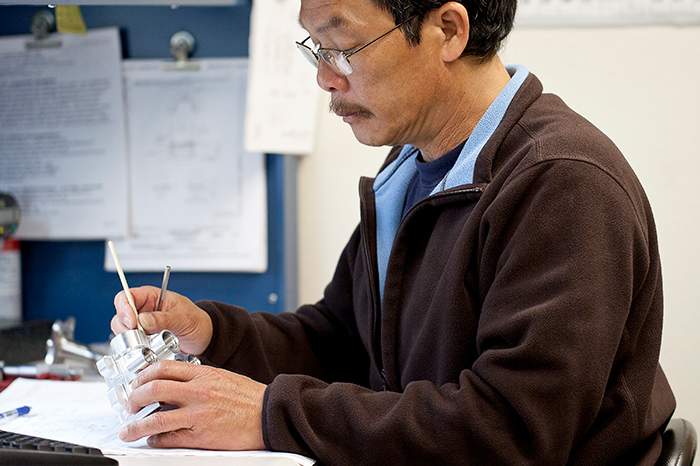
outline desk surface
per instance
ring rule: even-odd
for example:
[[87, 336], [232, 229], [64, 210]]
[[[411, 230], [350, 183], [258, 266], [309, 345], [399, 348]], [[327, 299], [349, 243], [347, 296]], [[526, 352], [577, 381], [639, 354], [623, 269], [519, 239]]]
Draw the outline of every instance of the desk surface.
[[205, 463], [209, 466], [231, 465], [238, 466], [310, 466], [315, 463], [312, 459], [292, 454], [254, 451], [246, 452], [235, 452], [183, 449], [154, 449], [148, 446], [144, 439], [131, 443], [124, 443], [118, 439], [119, 418], [109, 404], [104, 381], [96, 382], [79, 382], [25, 379], [16, 380], [0, 394], [0, 412], [25, 405], [32, 406], [31, 412], [2, 425], [4, 430], [98, 448], [107, 456], [114, 458], [123, 466], [159, 465], [180, 466]]

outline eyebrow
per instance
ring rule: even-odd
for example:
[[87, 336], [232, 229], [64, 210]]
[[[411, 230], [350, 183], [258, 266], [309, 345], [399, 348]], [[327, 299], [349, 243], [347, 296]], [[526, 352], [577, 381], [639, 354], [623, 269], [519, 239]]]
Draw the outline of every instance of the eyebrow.
[[[319, 34], [322, 34], [332, 29], [335, 29], [349, 25], [346, 18], [336, 15], [334, 15], [319, 27], [317, 29], [315, 32]], [[300, 15], [298, 18], [298, 22], [301, 27], [305, 29], [301, 21]]]

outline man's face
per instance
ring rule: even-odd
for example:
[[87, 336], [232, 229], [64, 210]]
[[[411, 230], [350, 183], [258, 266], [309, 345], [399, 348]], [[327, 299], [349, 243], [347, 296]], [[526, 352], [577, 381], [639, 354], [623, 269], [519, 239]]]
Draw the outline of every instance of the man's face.
[[[403, 33], [397, 29], [349, 58], [354, 71], [348, 77], [334, 72], [323, 60], [319, 61], [317, 80], [319, 86], [331, 94], [331, 109], [350, 125], [357, 139], [362, 143], [373, 146], [409, 143], [416, 145], [429, 136], [429, 105], [432, 100], [436, 70], [425, 45], [410, 47]], [[392, 15], [378, 9], [368, 0], [302, 0], [300, 19], [304, 27], [309, 33], [313, 42], [324, 48], [352, 51], [381, 35], [395, 26]]]

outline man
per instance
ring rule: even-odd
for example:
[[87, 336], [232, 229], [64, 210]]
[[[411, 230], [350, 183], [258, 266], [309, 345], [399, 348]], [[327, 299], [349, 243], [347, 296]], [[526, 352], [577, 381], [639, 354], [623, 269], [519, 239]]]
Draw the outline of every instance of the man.
[[[195, 303], [169, 292], [162, 313], [155, 313], [158, 289], [147, 287], [132, 290], [143, 327], [150, 333], [166, 328], [178, 335], [183, 351], [201, 355], [212, 367], [164, 361], [141, 371], [126, 408], [132, 413], [157, 400], [177, 405], [180, 409], [156, 413], [121, 430], [120, 437], [128, 442], [148, 435], [150, 445], [227, 449], [266, 449], [296, 452], [319, 458], [326, 464], [654, 464], [661, 450], [661, 433], [676, 404], [658, 362], [662, 320], [661, 272], [652, 213], [638, 180], [612, 142], [553, 95], [542, 94], [541, 83], [523, 67], [504, 68], [495, 52], [512, 27], [515, 0], [444, 2], [392, 0], [302, 0], [300, 22], [311, 36], [297, 46], [318, 68], [317, 83], [331, 95], [332, 109], [348, 123], [362, 144], [395, 146], [377, 178], [360, 180], [362, 220], [349, 242], [321, 301], [286, 314], [251, 313], [231, 305], [206, 301]], [[115, 299], [114, 332], [135, 328], [135, 321], [122, 292]]]

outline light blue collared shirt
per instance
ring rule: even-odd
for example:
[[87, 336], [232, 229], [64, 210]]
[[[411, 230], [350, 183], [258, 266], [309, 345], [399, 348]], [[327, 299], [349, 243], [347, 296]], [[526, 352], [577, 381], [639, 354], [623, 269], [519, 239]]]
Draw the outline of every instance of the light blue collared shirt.
[[[373, 185], [375, 196], [377, 232], [377, 254], [379, 277], [380, 296], [383, 297], [388, 262], [395, 235], [402, 218], [406, 192], [411, 179], [416, 172], [415, 160], [420, 150], [406, 144], [397, 158], [377, 175]], [[484, 114], [467, 140], [454, 166], [434, 189], [431, 195], [454, 187], [473, 183], [474, 169], [477, 157], [500, 123], [509, 105], [522, 84], [530, 73], [523, 65], [510, 65], [506, 67], [511, 76], [510, 80]]]

